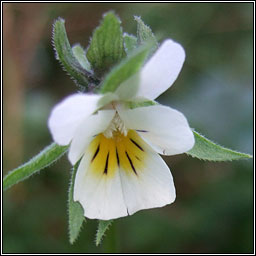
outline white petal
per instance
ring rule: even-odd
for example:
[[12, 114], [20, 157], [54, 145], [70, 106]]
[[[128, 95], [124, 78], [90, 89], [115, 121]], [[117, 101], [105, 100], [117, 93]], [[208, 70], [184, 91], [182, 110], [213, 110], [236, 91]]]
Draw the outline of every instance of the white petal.
[[76, 175], [74, 187], [74, 200], [80, 202], [84, 209], [84, 213], [85, 217], [92, 219], [97, 219], [106, 220], [118, 218], [127, 215], [127, 210], [124, 202], [122, 189], [119, 172], [117, 170], [112, 177], [108, 177], [107, 175], [95, 173], [95, 171], [90, 166], [93, 153], [88, 150], [82, 160], [79, 166], [78, 171]]
[[135, 131], [130, 131], [126, 136], [119, 134], [117, 138], [107, 138], [101, 134], [95, 137], [88, 147], [82, 159], [75, 179], [74, 190], [74, 200], [80, 202], [84, 209], [84, 215], [89, 218], [107, 220], [122, 217], [136, 212], [143, 209], [159, 207], [172, 203], [175, 199], [175, 188], [170, 170], [158, 154], [153, 151], [140, 137]]
[[66, 98], [54, 107], [50, 115], [48, 122], [48, 126], [53, 137], [54, 141], [60, 145], [65, 145], [69, 144], [74, 135], [74, 133], [80, 123], [97, 109], [97, 101], [103, 96], [97, 95], [74, 94]]
[[184, 115], [180, 112], [169, 107], [164, 106], [160, 105], [156, 105], [152, 106], [144, 107], [126, 110], [119, 107], [118, 112], [126, 127], [129, 129], [137, 130], [143, 139], [149, 143], [158, 153], [166, 155], [171, 155], [180, 154], [186, 152], [192, 148], [194, 144], [194, 136]]
[[165, 163], [157, 153], [153, 152], [140, 142], [140, 145], [143, 149], [146, 156], [143, 161], [143, 165], [136, 164], [136, 159], [134, 158], [133, 162], [137, 175], [131, 169], [129, 173], [121, 167], [120, 173], [123, 192], [125, 202], [129, 215], [133, 214], [139, 210], [152, 208], [161, 207], [174, 202], [176, 196], [175, 189], [172, 176], [170, 171], [168, 167]]
[[76, 130], [69, 150], [68, 158], [73, 165], [77, 162], [84, 153], [87, 147], [95, 135], [104, 132], [110, 123], [114, 116], [116, 111], [114, 110], [101, 110], [103, 111], [98, 111], [98, 113], [90, 116], [81, 122]]
[[177, 78], [179, 74], [185, 59], [185, 52], [182, 46], [175, 42], [170, 39], [163, 42], [163, 43], [156, 52], [146, 64], [143, 68], [141, 72], [141, 79], [139, 89], [137, 93], [137, 97], [142, 97], [150, 99], [155, 99], [172, 85]]

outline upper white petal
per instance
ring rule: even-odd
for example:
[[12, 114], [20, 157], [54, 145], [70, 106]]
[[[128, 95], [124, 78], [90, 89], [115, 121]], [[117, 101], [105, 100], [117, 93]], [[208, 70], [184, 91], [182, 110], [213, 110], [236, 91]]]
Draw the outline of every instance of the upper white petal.
[[85, 217], [92, 219], [97, 219], [106, 220], [118, 218], [127, 215], [127, 209], [125, 205], [123, 195], [119, 172], [116, 170], [114, 177], [109, 178], [109, 177], [103, 174], [101, 175], [95, 175], [90, 167], [92, 156], [92, 152], [87, 151], [82, 159], [77, 172], [75, 180], [74, 189], [74, 200], [80, 202], [83, 207]]
[[69, 150], [68, 157], [70, 161], [73, 165], [78, 161], [83, 154], [84, 154], [87, 147], [95, 135], [104, 132], [110, 123], [114, 116], [116, 111], [114, 110], [102, 110], [95, 114], [90, 116], [81, 122], [79, 126], [76, 130]]
[[182, 46], [170, 39], [165, 40], [156, 52], [145, 65], [141, 71], [140, 84], [137, 94], [138, 97], [142, 97], [150, 99], [155, 99], [172, 85], [178, 76], [183, 65], [185, 58], [185, 52]]
[[127, 110], [120, 107], [118, 108], [118, 112], [125, 125], [129, 129], [138, 130], [138, 131], [142, 138], [150, 144], [158, 153], [168, 155], [173, 155], [183, 153], [189, 150], [193, 147], [194, 143], [194, 136], [192, 131], [184, 115], [180, 112], [169, 107], [164, 106], [160, 105], [155, 105], [153, 106], [143, 107], [132, 109]]
[[97, 103], [102, 96], [100, 95], [75, 94], [74, 94], [69, 96], [62, 101], [54, 107], [50, 115], [48, 122], [48, 126], [55, 142], [60, 145], [65, 145], [69, 144], [74, 135], [74, 133], [80, 123], [97, 109]]

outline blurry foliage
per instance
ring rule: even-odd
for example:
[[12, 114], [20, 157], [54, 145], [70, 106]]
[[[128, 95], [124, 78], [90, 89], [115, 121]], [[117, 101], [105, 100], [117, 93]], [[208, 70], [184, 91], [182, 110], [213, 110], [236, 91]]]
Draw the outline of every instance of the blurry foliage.
[[[63, 3], [4, 3], [3, 13], [4, 37], [4, 99], [4, 173], [29, 159], [51, 141], [47, 127], [47, 121], [50, 110], [57, 102], [65, 96], [76, 91], [76, 87], [55, 60], [51, 43], [52, 23], [59, 16], [65, 18], [68, 37], [72, 44], [80, 42], [83, 47], [87, 47], [91, 35], [103, 13], [114, 9], [121, 19], [124, 31], [136, 34], [136, 23], [133, 19], [133, 15], [141, 16], [147, 25], [149, 24], [160, 40], [169, 37], [179, 42], [184, 46], [187, 56], [185, 64], [179, 78], [167, 92], [157, 100], [162, 103], [178, 109], [189, 119], [190, 125], [221, 144], [245, 152], [252, 153], [253, 77], [253, 3], [178, 3], [154, 4], [124, 3], [120, 4], [100, 3], [81, 3], [77, 4]], [[177, 191], [177, 198], [175, 203], [165, 208], [142, 211], [130, 217], [118, 219], [115, 223], [115, 233], [118, 239], [116, 252], [135, 253], [252, 253], [253, 249], [253, 184], [252, 161], [246, 161], [227, 163], [213, 163], [201, 161], [183, 155], [165, 158], [171, 168]], [[83, 253], [103, 252], [108, 250], [108, 239], [99, 247], [95, 247], [94, 243], [97, 221], [87, 221], [77, 242], [71, 246], [68, 241], [67, 228], [67, 193], [71, 166], [65, 158], [50, 168], [15, 186], [4, 194], [3, 215], [3, 253]]]

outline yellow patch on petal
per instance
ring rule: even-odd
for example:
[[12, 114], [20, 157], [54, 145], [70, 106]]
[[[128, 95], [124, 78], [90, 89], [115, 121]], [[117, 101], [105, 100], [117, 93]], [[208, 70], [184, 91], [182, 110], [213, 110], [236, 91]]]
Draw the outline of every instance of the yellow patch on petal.
[[98, 175], [105, 175], [108, 177], [112, 177], [118, 169], [120, 167], [128, 173], [135, 175], [139, 175], [139, 172], [142, 170], [146, 155], [145, 148], [145, 144], [136, 132], [130, 129], [126, 137], [118, 131], [113, 132], [113, 137], [109, 138], [106, 137], [102, 134], [97, 135], [91, 143], [89, 147], [89, 151], [91, 152], [92, 156], [90, 167], [90, 170], [94, 173]]

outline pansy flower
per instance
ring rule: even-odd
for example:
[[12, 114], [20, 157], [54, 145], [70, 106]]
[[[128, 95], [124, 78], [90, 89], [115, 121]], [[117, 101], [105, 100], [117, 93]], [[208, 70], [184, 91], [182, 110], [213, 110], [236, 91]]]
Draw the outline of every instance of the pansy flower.
[[[173, 202], [176, 196], [174, 183], [170, 170], [159, 154], [166, 155], [174, 155], [183, 153], [191, 149], [194, 144], [194, 136], [184, 115], [178, 111], [169, 107], [158, 104], [147, 106], [138, 103], [156, 99], [161, 94], [171, 86], [178, 76], [185, 58], [185, 52], [180, 44], [169, 39], [164, 41], [159, 48], [136, 75], [131, 77], [121, 84], [114, 93], [98, 94], [88, 94], [80, 93], [71, 95], [55, 106], [50, 115], [48, 125], [55, 142], [60, 145], [70, 145], [68, 157], [72, 165], [80, 161], [75, 179], [74, 190], [74, 200], [79, 201], [83, 208], [85, 217], [93, 219], [109, 220], [133, 214], [139, 210], [165, 206]], [[135, 103], [138, 107], [132, 109], [130, 103]]]

